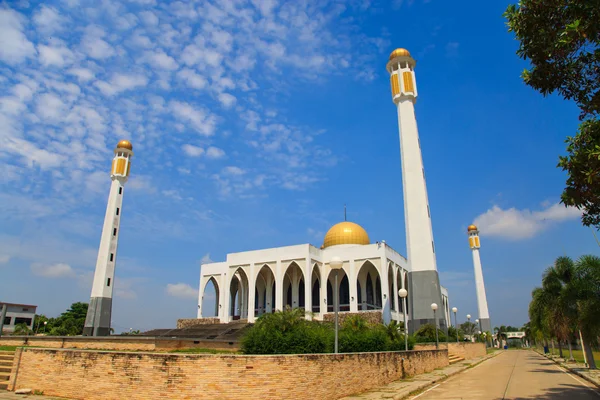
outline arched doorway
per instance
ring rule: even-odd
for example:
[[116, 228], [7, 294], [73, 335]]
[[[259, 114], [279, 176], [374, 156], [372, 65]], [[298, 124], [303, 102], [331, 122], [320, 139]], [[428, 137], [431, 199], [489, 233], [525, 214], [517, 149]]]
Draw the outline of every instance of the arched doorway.
[[259, 316], [265, 313], [269, 313], [273, 312], [275, 304], [275, 277], [273, 272], [269, 265], [264, 264], [257, 274], [256, 280], [255, 305], [255, 315]]
[[305, 308], [304, 278], [302, 270], [296, 262], [292, 262], [285, 271], [284, 275], [282, 292], [283, 298], [283, 303], [284, 307], [297, 308]]
[[363, 311], [370, 310], [378, 310], [382, 308], [381, 280], [377, 269], [371, 262], [367, 260], [362, 265], [357, 276], [357, 288], [359, 291], [358, 299], [359, 299], [358, 309]]
[[203, 318], [212, 317], [218, 317], [219, 305], [219, 287], [217, 282], [212, 276], [205, 285], [204, 290], [202, 297], [202, 307], [201, 309]]
[[[348, 277], [344, 270], [342, 269], [338, 271], [339, 307], [339, 311], [349, 311], [350, 309], [349, 281]], [[334, 312], [334, 295], [335, 273], [334, 271], [331, 271], [328, 278], [327, 285], [327, 312]]]
[[317, 263], [315, 263], [312, 269], [311, 276], [312, 289], [311, 292], [311, 311], [314, 313], [320, 313], [320, 291], [321, 287], [320, 280], [320, 270]]
[[249, 285], [247, 276], [245, 272], [242, 268], [238, 268], [233, 275], [230, 285], [230, 296], [229, 317], [233, 320], [245, 319], [248, 315], [248, 311]]

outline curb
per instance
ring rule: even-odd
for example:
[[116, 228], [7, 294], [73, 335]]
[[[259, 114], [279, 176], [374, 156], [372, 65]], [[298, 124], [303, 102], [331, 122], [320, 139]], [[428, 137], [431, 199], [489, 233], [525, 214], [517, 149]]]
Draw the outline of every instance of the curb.
[[500, 354], [502, 352], [499, 350], [495, 352], [487, 355], [476, 363], [466, 365], [461, 368], [446, 375], [441, 376], [438, 378], [424, 383], [416, 388], [405, 394], [399, 394], [392, 396], [393, 400], [400, 400], [405, 399], [411, 396], [415, 395], [425, 389], [439, 382], [441, 382], [453, 376], [463, 372], [480, 364]]
[[600, 389], [600, 383], [599, 383], [595, 381], [583, 374], [582, 374], [578, 371], [576, 371], [565, 365], [564, 365], [557, 361], [537, 351], [534, 351], [537, 353], [553, 362], [559, 366], [567, 370], [571, 373], [580, 377]]

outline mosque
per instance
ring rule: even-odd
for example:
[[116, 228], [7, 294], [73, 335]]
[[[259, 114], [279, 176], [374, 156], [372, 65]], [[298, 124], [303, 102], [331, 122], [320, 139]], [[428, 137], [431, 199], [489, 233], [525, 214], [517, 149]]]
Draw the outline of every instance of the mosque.
[[[424, 169], [414, 107], [417, 97], [417, 89], [414, 70], [416, 62], [406, 49], [398, 48], [391, 53], [386, 68], [390, 76], [392, 97], [398, 116], [407, 247], [407, 259], [383, 241], [372, 243], [366, 230], [355, 222], [343, 221], [329, 228], [321, 247], [305, 244], [228, 254], [225, 262], [206, 263], [201, 266], [198, 306], [198, 318], [213, 317], [224, 323], [239, 319], [253, 322], [260, 315], [289, 307], [310, 311], [307, 317], [322, 320], [334, 311], [335, 274], [338, 274], [339, 311], [348, 313], [380, 312], [382, 322], [407, 320], [410, 333], [424, 324], [436, 322], [444, 330], [450, 323], [450, 311], [447, 290], [440, 285], [436, 262], [435, 249]], [[216, 298], [213, 310], [203, 309], [203, 300], [208, 283], [215, 287]], [[329, 265], [333, 258], [344, 261], [341, 270], [335, 273]], [[399, 295], [399, 289], [407, 289], [406, 302]], [[437, 305], [437, 313], [432, 310]]]

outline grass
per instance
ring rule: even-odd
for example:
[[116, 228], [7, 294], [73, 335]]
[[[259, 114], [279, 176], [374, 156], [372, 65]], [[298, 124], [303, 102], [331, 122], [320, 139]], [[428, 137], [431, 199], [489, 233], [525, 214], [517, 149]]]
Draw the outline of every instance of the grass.
[[[573, 350], [572, 352], [574, 357], [577, 362], [582, 363], [584, 362], [583, 350]], [[599, 364], [600, 362], [600, 351], [594, 351], [593, 353], [596, 363]], [[550, 353], [554, 355], [559, 355], [559, 351], [557, 346], [556, 348], [556, 345], [553, 353], [551, 346], [549, 349]], [[569, 354], [568, 348], [563, 348], [563, 356], [567, 358], [568, 360]]]
[[0, 351], [15, 351], [17, 348], [17, 346], [0, 346]]

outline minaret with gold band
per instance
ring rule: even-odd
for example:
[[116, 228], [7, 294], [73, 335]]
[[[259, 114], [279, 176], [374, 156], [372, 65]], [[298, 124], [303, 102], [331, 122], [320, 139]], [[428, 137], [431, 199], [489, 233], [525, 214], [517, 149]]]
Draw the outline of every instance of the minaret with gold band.
[[491, 332], [491, 326], [484, 283], [482, 268], [479, 252], [480, 244], [479, 233], [478, 228], [474, 225], [470, 225], [468, 228], [469, 244], [472, 251], [473, 257], [475, 279], [477, 300], [478, 300], [478, 305], [479, 319], [482, 332]]
[[[409, 331], [414, 332], [423, 324], [431, 324], [435, 321], [431, 306], [434, 302], [441, 307], [442, 303], [441, 291], [436, 263], [435, 249], [425, 177], [414, 106], [418, 95], [414, 70], [416, 62], [406, 49], [399, 48], [392, 52], [386, 67], [390, 77], [393, 102], [396, 104], [399, 128], [402, 174], [407, 252], [408, 262], [410, 266], [408, 293], [411, 299]], [[443, 312], [439, 312], [438, 326], [445, 330], [446, 322]]]
[[122, 140], [115, 147], [111, 171], [111, 185], [98, 254], [90, 301], [83, 331], [84, 336], [110, 336], [111, 315], [115, 268], [116, 264], [118, 239], [120, 231], [120, 221], [122, 213], [122, 206], [124, 191], [124, 186], [128, 179], [133, 154], [132, 145], [128, 140]]

